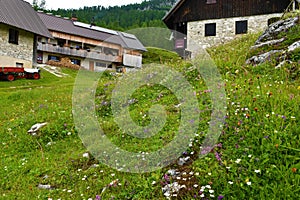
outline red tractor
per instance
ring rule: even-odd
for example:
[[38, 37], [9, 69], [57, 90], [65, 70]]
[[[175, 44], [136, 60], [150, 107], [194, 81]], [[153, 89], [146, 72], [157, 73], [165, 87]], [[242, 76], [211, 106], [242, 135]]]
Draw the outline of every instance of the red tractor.
[[0, 67], [0, 79], [5, 80], [12, 81], [18, 78], [35, 79], [40, 79], [40, 70], [38, 69], [32, 69], [20, 67]]

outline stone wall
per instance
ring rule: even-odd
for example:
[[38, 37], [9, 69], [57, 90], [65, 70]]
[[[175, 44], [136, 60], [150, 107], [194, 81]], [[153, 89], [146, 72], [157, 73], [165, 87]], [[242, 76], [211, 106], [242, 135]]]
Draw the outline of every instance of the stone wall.
[[[188, 43], [188, 47], [194, 44], [199, 44], [205, 48], [225, 43], [237, 37], [239, 37], [244, 34], [235, 34], [236, 29], [235, 25], [237, 21], [242, 21], [247, 20], [248, 25], [248, 29], [247, 33], [253, 33], [261, 31], [268, 27], [268, 19], [276, 17], [281, 17], [281, 13], [276, 14], [260, 15], [255, 16], [241, 17], [229, 18], [210, 20], [191, 22], [188, 23], [187, 37]], [[205, 36], [205, 25], [210, 23], [216, 23], [216, 36]]]
[[8, 43], [9, 37], [9, 28], [12, 28], [11, 27], [4, 24], [0, 24], [0, 66], [16, 66], [16, 63], [21, 63], [26, 68], [32, 68], [33, 52], [34, 34], [18, 29], [19, 31], [19, 45]]

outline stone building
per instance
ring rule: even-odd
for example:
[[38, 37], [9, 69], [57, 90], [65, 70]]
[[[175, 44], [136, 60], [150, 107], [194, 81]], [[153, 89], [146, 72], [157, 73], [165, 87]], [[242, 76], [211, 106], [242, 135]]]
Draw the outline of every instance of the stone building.
[[37, 36], [42, 36], [48, 38], [52, 37], [47, 29], [34, 10], [30, 4], [22, 0], [1, 0], [0, 3], [0, 67], [10, 66], [30, 68], [35, 64], [36, 58], [36, 44]]
[[[272, 18], [277, 18], [282, 16], [282, 14], [291, 2], [291, 0], [179, 0], [168, 13], [167, 13], [163, 19], [168, 28], [179, 34], [175, 34], [175, 48], [179, 52], [184, 51], [192, 42], [198, 44], [199, 44], [205, 48], [224, 43], [237, 37], [243, 34], [257, 32], [265, 29]], [[177, 44], [184, 44], [182, 45], [176, 45]]]

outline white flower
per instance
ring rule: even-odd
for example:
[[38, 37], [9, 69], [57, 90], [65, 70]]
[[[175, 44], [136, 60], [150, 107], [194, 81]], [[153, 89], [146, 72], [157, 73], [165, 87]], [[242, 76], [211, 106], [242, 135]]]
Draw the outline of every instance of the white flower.
[[192, 185], [196, 188], [199, 186], [196, 184]]
[[209, 190], [209, 193], [212, 193], [210, 194], [214, 193], [214, 190]]
[[83, 156], [85, 158], [89, 158], [89, 153], [84, 153]]
[[251, 184], [251, 182], [249, 180], [246, 184], [250, 186]]
[[204, 198], [205, 196], [203, 192], [200, 196], [200, 197]]
[[209, 185], [204, 186], [209, 189], [212, 187]]
[[73, 191], [71, 190], [66, 191], [69, 193], [70, 193]]
[[258, 169], [259, 170], [254, 170], [255, 173], [260, 173], [262, 171]]
[[212, 194], [210, 194], [210, 197], [216, 197]]
[[234, 183], [232, 181], [228, 181], [228, 183], [232, 185]]
[[291, 116], [291, 119], [295, 119], [295, 117], [293, 116]]
[[153, 180], [152, 185], [156, 184], [156, 181], [154, 181]]
[[208, 173], [209, 176], [211, 176], [211, 173]]
[[248, 155], [249, 158], [253, 157], [251, 156], [253, 155]]
[[241, 159], [238, 159], [235, 161], [237, 164], [241, 162]]

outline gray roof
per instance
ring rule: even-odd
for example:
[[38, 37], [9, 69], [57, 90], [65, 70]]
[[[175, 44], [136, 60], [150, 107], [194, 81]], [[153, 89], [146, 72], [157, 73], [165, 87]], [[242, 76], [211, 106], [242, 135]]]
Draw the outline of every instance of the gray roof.
[[52, 38], [52, 37], [48, 30], [40, 19], [37, 15], [35, 11], [29, 3], [22, 0], [0, 0], [0, 23], [6, 24], [17, 28], [22, 29], [35, 34], [43, 36]]
[[101, 41], [105, 41], [116, 44], [120, 45], [125, 48], [146, 51], [145, 47], [142, 44], [137, 38], [133, 35], [112, 30], [96, 26], [91, 26], [91, 25], [75, 21], [73, 21], [70, 19], [52, 15], [53, 14], [47, 14], [42, 12], [38, 12], [38, 15], [43, 22], [50, 31], [54, 31], [78, 36], [97, 40]]

